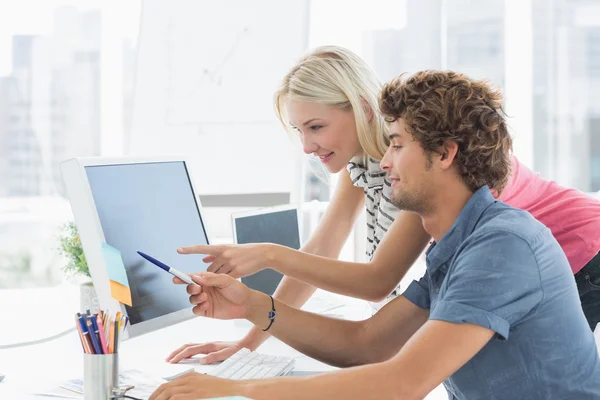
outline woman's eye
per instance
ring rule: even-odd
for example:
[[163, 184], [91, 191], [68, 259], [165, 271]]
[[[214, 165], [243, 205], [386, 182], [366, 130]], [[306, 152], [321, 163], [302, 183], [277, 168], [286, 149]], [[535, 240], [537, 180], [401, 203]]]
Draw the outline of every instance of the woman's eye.
[[309, 128], [313, 131], [316, 131], [320, 130], [323, 126], [321, 125], [314, 125]]
[[398, 145], [393, 145], [392, 148], [396, 150], [398, 150], [402, 148], [402, 146]]

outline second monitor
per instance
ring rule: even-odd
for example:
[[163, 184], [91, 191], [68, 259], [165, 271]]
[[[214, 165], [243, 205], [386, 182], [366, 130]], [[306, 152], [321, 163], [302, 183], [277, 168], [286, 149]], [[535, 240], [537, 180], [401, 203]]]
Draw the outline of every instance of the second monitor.
[[[274, 243], [298, 250], [301, 246], [300, 237], [299, 211], [297, 206], [291, 205], [263, 208], [246, 212], [232, 214], [233, 232], [234, 242], [238, 244], [259, 243]], [[242, 282], [251, 288], [270, 295], [274, 293], [282, 278], [282, 274], [271, 269], [265, 269], [255, 274], [242, 278]]]

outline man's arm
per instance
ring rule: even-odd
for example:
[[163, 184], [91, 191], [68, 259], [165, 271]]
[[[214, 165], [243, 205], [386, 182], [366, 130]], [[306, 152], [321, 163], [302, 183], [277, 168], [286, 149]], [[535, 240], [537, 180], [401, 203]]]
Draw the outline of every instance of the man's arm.
[[232, 393], [246, 396], [257, 400], [264, 399], [298, 400], [320, 398], [400, 399], [407, 400], [422, 399], [481, 350], [493, 336], [493, 331], [477, 325], [467, 324], [457, 324], [440, 321], [428, 321], [403, 347], [401, 351], [389, 361], [371, 365], [346, 369], [330, 373], [301, 378], [287, 378], [247, 381], [233, 384]]
[[[276, 317], [269, 331], [274, 336], [306, 355], [334, 366], [345, 367], [365, 364], [386, 360], [395, 355], [402, 346], [427, 320], [428, 311], [418, 307], [401, 296], [389, 303], [370, 319], [362, 321], [350, 321], [326, 317], [296, 309], [275, 301]], [[254, 291], [246, 317], [258, 327], [264, 329], [269, 325], [268, 312], [271, 308], [271, 300], [267, 295]]]

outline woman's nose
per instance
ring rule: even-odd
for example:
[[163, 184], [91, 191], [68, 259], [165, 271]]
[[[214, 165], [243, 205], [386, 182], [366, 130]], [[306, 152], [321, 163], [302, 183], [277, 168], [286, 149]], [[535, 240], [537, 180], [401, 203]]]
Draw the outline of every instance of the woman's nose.
[[318, 150], [319, 146], [317, 144], [310, 141], [306, 139], [303, 139], [303, 150], [307, 155], [310, 154], [314, 153]]

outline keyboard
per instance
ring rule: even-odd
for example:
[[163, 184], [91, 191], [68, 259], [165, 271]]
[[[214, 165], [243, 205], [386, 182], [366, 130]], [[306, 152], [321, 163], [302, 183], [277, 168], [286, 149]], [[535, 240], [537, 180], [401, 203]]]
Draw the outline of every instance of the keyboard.
[[286, 375], [293, 370], [295, 362], [294, 358], [284, 357], [280, 357], [257, 353], [244, 348], [240, 350], [223, 362], [208, 374], [217, 377], [237, 380], [270, 378], [282, 376]]

